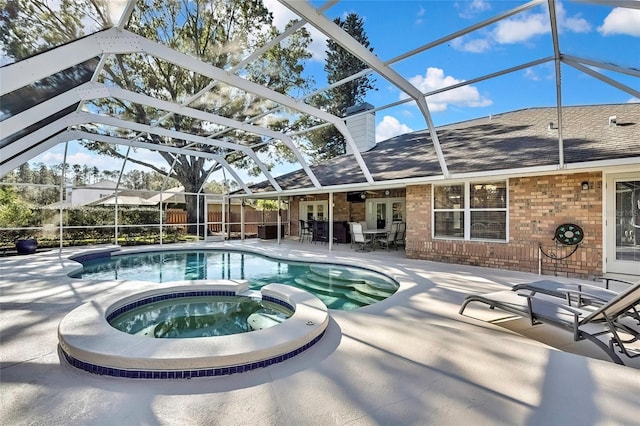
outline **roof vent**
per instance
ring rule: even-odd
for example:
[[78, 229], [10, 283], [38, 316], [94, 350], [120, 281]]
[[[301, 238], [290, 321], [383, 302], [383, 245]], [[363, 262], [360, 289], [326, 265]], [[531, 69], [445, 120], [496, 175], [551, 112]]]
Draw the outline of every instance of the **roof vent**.
[[548, 126], [548, 130], [553, 130], [555, 129], [554, 124], [553, 122], [549, 122]]
[[613, 115], [615, 116], [610, 116], [608, 119], [609, 127], [615, 127], [617, 124], [617, 116]]

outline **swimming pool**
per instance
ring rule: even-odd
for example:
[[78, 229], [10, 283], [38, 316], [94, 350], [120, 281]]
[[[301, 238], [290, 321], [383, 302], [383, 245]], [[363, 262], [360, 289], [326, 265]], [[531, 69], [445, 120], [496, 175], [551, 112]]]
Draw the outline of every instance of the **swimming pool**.
[[116, 252], [94, 259], [80, 256], [73, 259], [83, 264], [82, 270], [71, 274], [70, 277], [91, 280], [137, 280], [161, 283], [175, 281], [208, 279], [247, 280], [251, 289], [259, 289], [270, 283], [281, 283], [303, 289], [315, 295], [330, 309], [350, 310], [373, 304], [390, 296], [396, 292], [399, 286], [397, 282], [386, 276], [377, 272], [357, 267], [320, 263], [307, 263], [274, 259], [256, 254], [243, 252], [211, 249], [213, 250], [189, 250], [150, 252], [123, 254]]

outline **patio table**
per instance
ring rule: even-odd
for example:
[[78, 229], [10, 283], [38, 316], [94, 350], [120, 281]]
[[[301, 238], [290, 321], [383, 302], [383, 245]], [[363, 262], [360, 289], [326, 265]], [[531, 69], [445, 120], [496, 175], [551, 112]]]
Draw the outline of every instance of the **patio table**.
[[371, 238], [371, 246], [373, 251], [375, 251], [376, 238], [380, 235], [386, 235], [388, 231], [385, 229], [366, 229], [368, 230], [363, 230], [362, 233], [366, 236], [372, 237]]

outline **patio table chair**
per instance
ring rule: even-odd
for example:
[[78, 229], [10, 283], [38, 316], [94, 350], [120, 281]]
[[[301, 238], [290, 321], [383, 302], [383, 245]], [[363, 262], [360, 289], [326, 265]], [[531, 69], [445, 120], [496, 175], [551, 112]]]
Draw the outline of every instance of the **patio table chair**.
[[310, 241], [312, 237], [312, 232], [311, 225], [306, 221], [301, 219], [300, 222], [299, 241], [303, 243], [307, 237]]
[[396, 238], [398, 226], [398, 223], [392, 223], [389, 230], [386, 234], [382, 235], [376, 237], [376, 243], [381, 246], [386, 247], [387, 251], [390, 251], [391, 246], [394, 246], [397, 251]]
[[397, 230], [395, 239], [394, 243], [397, 247], [401, 246], [405, 247], [406, 227], [406, 222], [398, 222], [397, 225]]
[[359, 247], [356, 251], [364, 252], [367, 251], [366, 246], [372, 242], [372, 238], [367, 238], [362, 231], [362, 225], [355, 221], [352, 225], [352, 240], [355, 244], [359, 246]]

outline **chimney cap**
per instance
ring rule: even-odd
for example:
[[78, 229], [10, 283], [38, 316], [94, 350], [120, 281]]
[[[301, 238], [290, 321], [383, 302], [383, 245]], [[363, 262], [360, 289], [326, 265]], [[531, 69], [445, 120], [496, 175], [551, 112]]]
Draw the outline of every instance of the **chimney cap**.
[[374, 109], [374, 106], [368, 103], [364, 102], [353, 106], [348, 107], [346, 110], [346, 114], [347, 116], [356, 114], [362, 112]]

